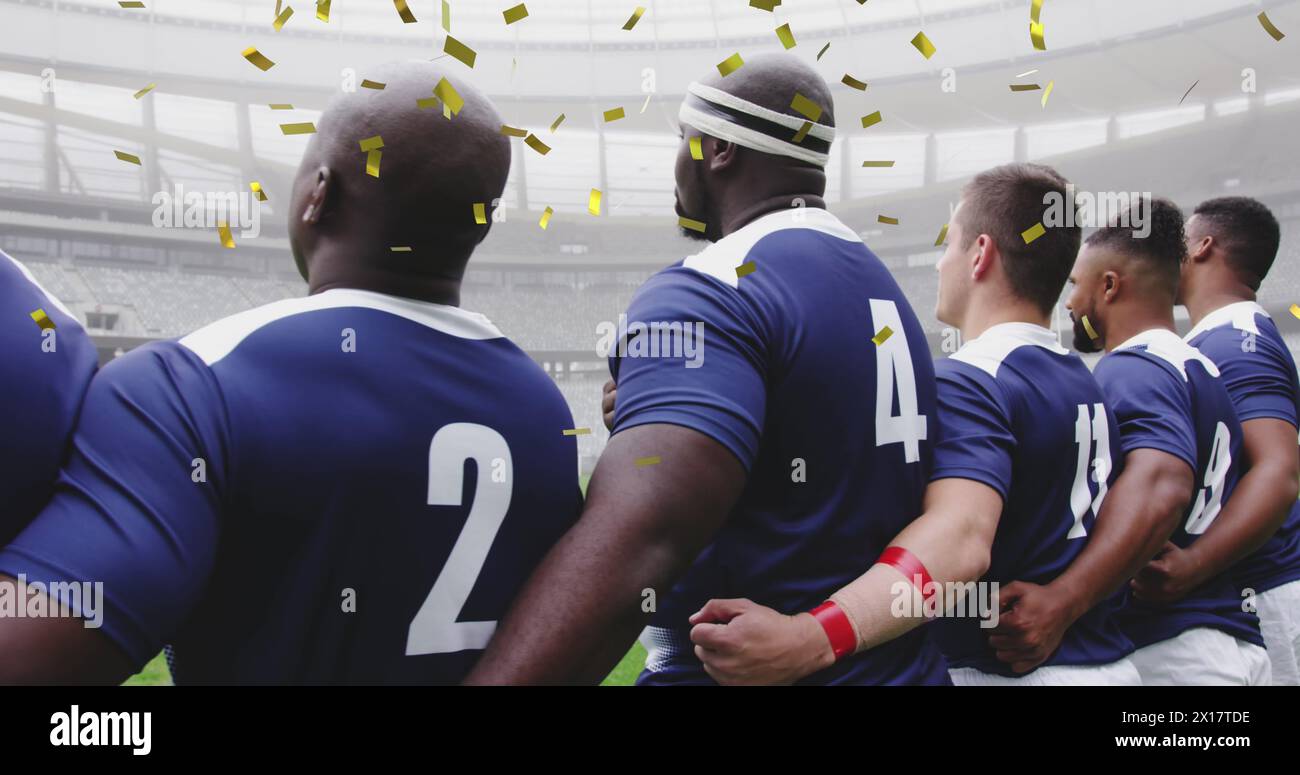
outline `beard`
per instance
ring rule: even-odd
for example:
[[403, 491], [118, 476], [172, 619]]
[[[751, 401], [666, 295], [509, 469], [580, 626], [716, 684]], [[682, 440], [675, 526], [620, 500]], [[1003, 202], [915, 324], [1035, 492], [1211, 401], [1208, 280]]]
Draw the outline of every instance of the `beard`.
[[[678, 216], [702, 222], [709, 226], [713, 226], [709, 219], [709, 214], [713, 211], [712, 204], [708, 194], [705, 190], [699, 174], [696, 170], [694, 184], [700, 200], [698, 214], [687, 213], [683, 207], [679, 193], [675, 191], [675, 212]], [[679, 225], [679, 230], [683, 236], [689, 240], [709, 242], [710, 240], [706, 233], [687, 228]]]
[[1073, 325], [1074, 338], [1073, 343], [1075, 350], [1082, 353], [1095, 353], [1101, 350], [1099, 342], [1091, 338], [1082, 322], [1082, 318], [1076, 319], [1072, 313], [1071, 318]]

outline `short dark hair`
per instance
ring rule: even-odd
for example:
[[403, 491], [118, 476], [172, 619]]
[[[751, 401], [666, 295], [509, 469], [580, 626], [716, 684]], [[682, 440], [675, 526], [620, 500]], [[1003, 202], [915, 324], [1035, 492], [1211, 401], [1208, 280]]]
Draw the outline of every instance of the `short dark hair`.
[[[1066, 179], [1051, 167], [1037, 164], [1016, 163], [1000, 166], [981, 173], [963, 188], [960, 216], [966, 248], [980, 234], [990, 234], [1005, 260], [1005, 268], [1012, 290], [1017, 296], [1033, 302], [1045, 313], [1050, 313], [1059, 298], [1081, 244], [1082, 232], [1081, 227], [1060, 225], [1048, 227], [1044, 223], [1048, 195], [1055, 193], [1068, 206]], [[1046, 227], [1046, 233], [1027, 244], [1023, 233], [1040, 224]]]
[[[1152, 200], [1140, 199], [1130, 208], [1127, 227], [1119, 219], [1093, 233], [1085, 242], [1089, 247], [1107, 247], [1135, 258], [1144, 259], [1171, 293], [1176, 292], [1182, 264], [1187, 254], [1184, 216], [1179, 207], [1169, 199], [1157, 198]], [[1146, 206], [1145, 216], [1150, 226], [1150, 233], [1145, 237], [1135, 236], [1133, 225]]]
[[1267, 206], [1255, 199], [1247, 197], [1224, 197], [1205, 201], [1195, 209], [1194, 214], [1209, 222], [1212, 235], [1224, 244], [1229, 264], [1246, 285], [1257, 291], [1269, 271], [1276, 257], [1280, 244], [1280, 227], [1276, 218]]

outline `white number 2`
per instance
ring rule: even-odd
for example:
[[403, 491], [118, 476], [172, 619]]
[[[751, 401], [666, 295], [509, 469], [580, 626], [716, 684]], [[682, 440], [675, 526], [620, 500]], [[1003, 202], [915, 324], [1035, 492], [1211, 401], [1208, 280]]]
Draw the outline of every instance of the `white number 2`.
[[[904, 444], [905, 461], [909, 464], [920, 460], [919, 441], [927, 439], [927, 417], [918, 413], [918, 402], [913, 364], [905, 332], [895, 302], [890, 300], [870, 299], [871, 318], [878, 333], [888, 326], [893, 333], [876, 347], [877, 366], [876, 407], [876, 446], [898, 443]], [[895, 381], [897, 382], [899, 415], [893, 415]]]
[[1232, 462], [1230, 446], [1230, 431], [1224, 422], [1218, 422], [1209, 462], [1203, 477], [1204, 488], [1199, 491], [1185, 527], [1185, 532], [1191, 535], [1203, 534], [1217, 517], [1221, 509], [1223, 493], [1223, 484]]
[[[1111, 471], [1112, 463], [1106, 410], [1104, 404], [1098, 403], [1092, 406], [1096, 414], [1090, 418], [1088, 405], [1084, 404], [1079, 405], [1076, 421], [1076, 442], [1079, 446], [1078, 451], [1076, 474], [1071, 493], [1071, 508], [1073, 515], [1073, 523], [1066, 538], [1073, 539], [1088, 535], [1082, 521], [1090, 509], [1094, 514], [1098, 514], [1108, 490], [1107, 480]], [[1093, 499], [1088, 481], [1090, 471], [1094, 472], [1095, 479], [1098, 483], [1098, 494]], [[1096, 445], [1096, 456], [1092, 455], [1094, 440]]]
[[[429, 451], [428, 504], [436, 506], [462, 506], [465, 461], [472, 458], [477, 464], [477, 483], [470, 511], [462, 530], [430, 592], [409, 625], [406, 655], [424, 655], [485, 648], [497, 625], [496, 621], [458, 622], [458, 618], [477, 580], [510, 505], [513, 483], [513, 471], [510, 450], [504, 438], [493, 429], [478, 424], [456, 423], [442, 427], [433, 437]], [[494, 481], [493, 460], [504, 461], [505, 481]]]

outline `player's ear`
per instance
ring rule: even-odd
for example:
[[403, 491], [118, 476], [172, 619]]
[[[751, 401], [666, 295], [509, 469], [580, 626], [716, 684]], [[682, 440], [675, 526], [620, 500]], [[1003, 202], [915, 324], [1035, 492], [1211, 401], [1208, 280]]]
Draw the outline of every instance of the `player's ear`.
[[1188, 254], [1187, 261], [1197, 263], [1205, 262], [1209, 257], [1213, 248], [1217, 245], [1217, 240], [1211, 235], [1206, 235], [1197, 242], [1191, 245]]
[[995, 244], [991, 236], [987, 234], [980, 234], [972, 243], [974, 250], [969, 259], [972, 278], [979, 279], [991, 268], [994, 258], [997, 252]]
[[736, 143], [706, 136], [706, 140], [713, 144], [713, 152], [712, 157], [709, 161], [709, 170], [714, 172], [725, 170], [735, 164], [739, 154], [739, 147]]
[[1114, 270], [1103, 273], [1101, 287], [1104, 300], [1108, 302], [1112, 302], [1118, 293], [1120, 284], [1120, 277]]
[[302, 217], [303, 222], [314, 226], [319, 223], [331, 190], [332, 176], [330, 169], [323, 165], [317, 169]]

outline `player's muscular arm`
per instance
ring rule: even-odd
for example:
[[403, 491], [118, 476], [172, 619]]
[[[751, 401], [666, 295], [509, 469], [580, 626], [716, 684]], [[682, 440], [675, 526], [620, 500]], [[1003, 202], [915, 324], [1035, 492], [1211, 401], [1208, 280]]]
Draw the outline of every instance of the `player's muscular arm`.
[[1188, 591], [1234, 565], [1264, 544], [1282, 525], [1295, 502], [1300, 484], [1300, 452], [1297, 447], [1295, 426], [1284, 420], [1261, 418], [1243, 422], [1243, 450], [1248, 468], [1212, 525], [1187, 549], [1182, 551], [1182, 569], [1170, 580], [1138, 586], [1137, 595], [1159, 602], [1178, 599]]
[[[767, 684], [792, 682], [831, 665], [834, 659], [827, 636], [815, 619], [805, 612], [788, 617], [748, 601], [713, 600], [692, 618], [692, 640], [710, 675], [723, 684]], [[990, 486], [967, 479], [947, 478], [932, 483], [926, 490], [923, 514], [897, 535], [890, 545], [907, 549], [924, 564], [933, 581], [939, 583], [976, 581], [988, 571], [993, 541], [1003, 506], [1002, 496]], [[897, 583], [915, 596], [913, 611], [922, 611], [921, 592], [893, 566], [877, 565], [831, 596], [853, 623], [860, 652], [903, 635], [927, 621], [920, 617], [898, 617], [892, 612]]]
[[1011, 665], [1013, 670], [1024, 673], [1048, 659], [1058, 648], [1066, 630], [1085, 613], [1111, 595], [1155, 556], [1176, 528], [1192, 497], [1194, 478], [1191, 467], [1175, 455], [1152, 449], [1136, 449], [1125, 456], [1124, 470], [1112, 486], [1083, 549], [1063, 574], [1045, 587], [1017, 581], [1000, 589], [1000, 604], [1015, 606], [1001, 616], [989, 639], [999, 659]]
[[[134, 672], [127, 657], [111, 640], [96, 629], [86, 627], [80, 617], [22, 617], [0, 616], [0, 685], [29, 684], [39, 685], [62, 684], [119, 684]], [[0, 574], [0, 594], [14, 600], [24, 599], [16, 579]], [[57, 610], [57, 603], [46, 601], [46, 611]], [[26, 596], [30, 598], [40, 593], [28, 589]]]
[[[647, 622], [641, 608], [645, 589], [664, 595], [723, 524], [744, 487], [746, 472], [734, 455], [718, 442], [696, 431], [673, 425], [648, 423], [613, 435], [592, 477], [583, 516], [543, 560], [503, 620], [487, 650], [467, 679], [467, 683], [522, 683], [597, 682], [609, 672]], [[638, 465], [637, 460], [658, 456], [658, 464]]]

